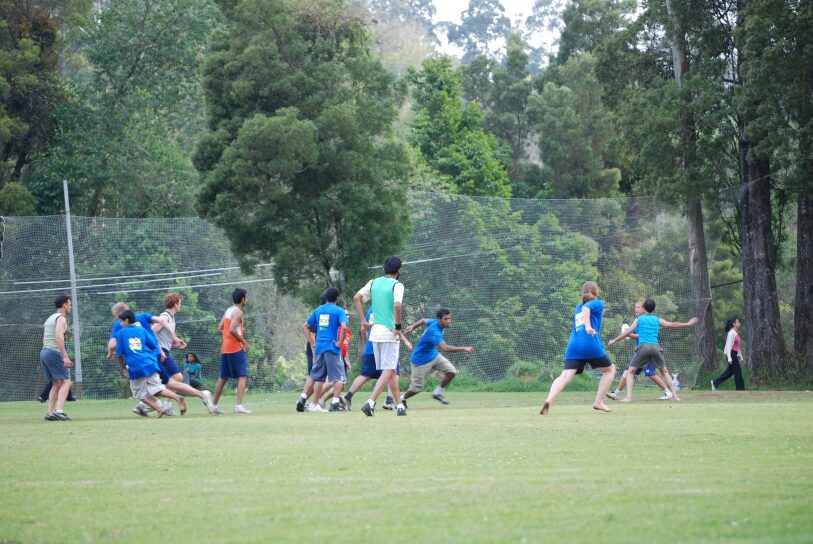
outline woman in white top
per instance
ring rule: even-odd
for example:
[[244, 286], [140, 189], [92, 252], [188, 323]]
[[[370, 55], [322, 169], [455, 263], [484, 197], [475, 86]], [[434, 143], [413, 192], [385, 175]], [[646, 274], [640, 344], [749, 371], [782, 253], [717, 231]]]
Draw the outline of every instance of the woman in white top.
[[740, 358], [740, 341], [739, 330], [742, 322], [737, 318], [732, 318], [726, 322], [726, 330], [727, 334], [724, 352], [726, 356], [728, 365], [724, 372], [717, 378], [711, 381], [711, 389], [713, 391], [732, 376], [734, 375], [736, 390], [745, 390]]

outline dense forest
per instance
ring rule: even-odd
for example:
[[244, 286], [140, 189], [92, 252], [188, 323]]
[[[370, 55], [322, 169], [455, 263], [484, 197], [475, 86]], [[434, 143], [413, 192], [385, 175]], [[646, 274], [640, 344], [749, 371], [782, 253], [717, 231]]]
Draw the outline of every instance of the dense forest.
[[[371, 276], [370, 264], [402, 250], [411, 235], [413, 259], [436, 257], [414, 244], [416, 234], [454, 239], [449, 226], [477, 233], [476, 252], [493, 251], [489, 270], [557, 300], [588, 276], [599, 277], [607, 270], [668, 269], [669, 255], [684, 255], [686, 301], [671, 307], [702, 318], [693, 338], [701, 365], [711, 371], [719, 361], [722, 320], [736, 314], [744, 318], [746, 363], [757, 379], [811, 372], [813, 358], [813, 5], [801, 0], [648, 0], [538, 0], [527, 16], [512, 22], [499, 0], [470, 0], [458, 23], [437, 20], [432, 0], [0, 0], [0, 216], [53, 215], [63, 213], [62, 179], [70, 180], [73, 213], [87, 217], [169, 218], [198, 216], [221, 228], [244, 269], [272, 261], [276, 288], [309, 301], [328, 283], [352, 290]], [[489, 342], [498, 345], [526, 338], [549, 315], [527, 294], [491, 302], [517, 319], [510, 333], [496, 329]], [[548, 253], [513, 255], [519, 241], [490, 234], [502, 232], [555, 243], [557, 255], [590, 254], [592, 262], [536, 272]], [[685, 228], [642, 230], [655, 214], [616, 202], [647, 195], [685, 217]], [[445, 194], [474, 196], [469, 207], [455, 208], [456, 222], [420, 214], [422, 199], [437, 208]], [[668, 298], [668, 285], [646, 292], [641, 276], [609, 289], [624, 301], [652, 293]], [[662, 241], [657, 267], [641, 257], [645, 242], [616, 236], [626, 230]], [[565, 208], [586, 223], [531, 204], [536, 199], [573, 199]], [[465, 293], [467, 307], [487, 311], [475, 290]], [[557, 351], [563, 340], [555, 336], [541, 341]], [[486, 282], [477, 289], [498, 293], [499, 286]], [[552, 46], [542, 45], [541, 36], [556, 36]], [[424, 311], [438, 300], [415, 302]]]

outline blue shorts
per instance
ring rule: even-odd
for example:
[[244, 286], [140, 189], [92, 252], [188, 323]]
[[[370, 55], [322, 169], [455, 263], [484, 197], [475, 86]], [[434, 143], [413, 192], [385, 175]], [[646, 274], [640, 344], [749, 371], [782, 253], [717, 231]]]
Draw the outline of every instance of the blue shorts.
[[177, 364], [171, 356], [169, 351], [162, 348], [163, 353], [166, 357], [164, 361], [160, 363], [160, 356], [159, 359], [159, 373], [162, 384], [166, 385], [171, 377], [181, 372]]
[[[647, 365], [643, 367], [635, 369], [635, 375], [640, 375], [641, 372], [644, 371], [646, 377], [652, 377], [657, 375], [657, 370], [650, 364], [652, 363], [647, 363]], [[625, 370], [628, 371], [630, 370], [629, 364]], [[631, 363], [632, 357], [634, 357], [634, 353], [630, 360]]]
[[[360, 374], [362, 376], [373, 379], [377, 379], [381, 377], [382, 371], [376, 369], [375, 359], [374, 354], [365, 354], [362, 362]], [[396, 368], [396, 373], [400, 376], [400, 364]]]
[[241, 349], [240, 351], [233, 353], [225, 354], [221, 354], [221, 361], [220, 378], [223, 379], [247, 377], [247, 361], [245, 351]]
[[40, 354], [41, 365], [45, 378], [49, 382], [70, 379], [70, 370], [64, 366], [61, 354], [58, 350], [43, 348]]
[[329, 381], [330, 382], [342, 382], [346, 380], [346, 374], [345, 365], [340, 354], [330, 351], [316, 355], [312, 369], [309, 375], [312, 380], [319, 382]]

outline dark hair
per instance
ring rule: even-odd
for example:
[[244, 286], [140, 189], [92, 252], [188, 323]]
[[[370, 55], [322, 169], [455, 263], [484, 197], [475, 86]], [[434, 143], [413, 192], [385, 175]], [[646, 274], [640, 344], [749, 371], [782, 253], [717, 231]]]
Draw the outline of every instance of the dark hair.
[[323, 291], [319, 296], [319, 304], [322, 305], [326, 303], [327, 301], [326, 295], [326, 291]]
[[726, 321], [725, 328], [725, 332], [727, 333], [733, 328], [734, 324], [738, 319], [737, 317], [734, 317]]
[[193, 358], [195, 363], [199, 363], [200, 361], [198, 357], [195, 353], [191, 352], [189, 352], [186, 354], [186, 358], [188, 361], [188, 357], [191, 355]]
[[643, 306], [644, 310], [648, 313], [652, 313], [655, 309], [656, 308], [656, 304], [654, 300], [652, 299], [646, 299], [643, 304]]
[[327, 303], [335, 303], [339, 296], [339, 290], [335, 287], [330, 287], [324, 291], [324, 295]]
[[71, 296], [63, 294], [58, 296], [57, 296], [54, 303], [57, 310], [67, 303], [67, 301], [71, 300]]
[[402, 263], [399, 257], [395, 256], [390, 256], [385, 259], [383, 267], [385, 274], [395, 274], [399, 271], [402, 266]]
[[233, 293], [232, 296], [233, 302], [236, 304], [240, 303], [247, 295], [247, 291], [244, 289], [240, 288], [236, 288]]
[[125, 310], [119, 314], [119, 319], [126, 322], [131, 324], [136, 322], [136, 318], [133, 311], [128, 309], [129, 310]]
[[450, 315], [450, 310], [446, 308], [439, 308], [436, 313], [436, 316], [438, 320], [442, 319], [445, 315]]

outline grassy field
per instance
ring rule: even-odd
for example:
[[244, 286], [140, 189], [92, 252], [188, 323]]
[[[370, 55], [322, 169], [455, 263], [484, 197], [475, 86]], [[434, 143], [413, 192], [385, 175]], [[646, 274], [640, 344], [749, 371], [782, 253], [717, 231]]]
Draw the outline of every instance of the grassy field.
[[250, 395], [245, 404], [256, 412], [249, 416], [209, 416], [199, 403], [190, 403], [190, 414], [183, 418], [145, 419], [130, 414], [131, 401], [85, 401], [66, 405], [73, 422], [43, 422], [44, 409], [38, 402], [0, 404], [0, 542], [372, 542], [770, 542], [813, 542], [813, 393], [685, 393], [684, 403], [658, 402], [652, 389], [638, 389], [635, 404], [615, 405], [612, 415], [591, 411], [589, 392], [564, 393], [548, 417], [537, 416], [542, 394], [517, 393], [450, 393], [451, 405], [443, 407], [424, 394], [413, 400], [406, 419], [380, 409], [374, 418], [366, 418], [357, 410], [366, 396], [358, 395], [352, 413], [300, 414], [294, 411], [295, 394]]

